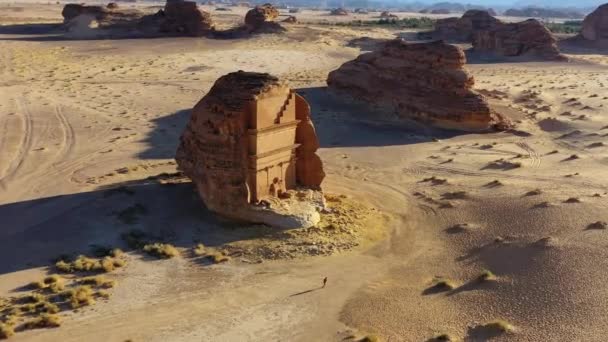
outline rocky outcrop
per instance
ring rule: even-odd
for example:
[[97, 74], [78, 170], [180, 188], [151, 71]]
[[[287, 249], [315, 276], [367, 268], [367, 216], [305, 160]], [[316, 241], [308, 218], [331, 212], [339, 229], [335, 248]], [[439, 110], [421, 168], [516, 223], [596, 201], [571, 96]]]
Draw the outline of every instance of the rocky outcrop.
[[437, 19], [435, 26], [435, 30], [433, 33], [434, 38], [460, 42], [470, 42], [472, 39], [475, 31], [491, 28], [499, 24], [499, 20], [495, 18], [486, 11], [482, 10], [470, 10], [465, 12], [461, 18], [452, 17], [454, 18]]
[[97, 29], [115, 28], [120, 29], [128, 29], [132, 28], [144, 17], [144, 13], [136, 9], [121, 9], [115, 3], [111, 3], [106, 6], [91, 6], [79, 4], [68, 4], [64, 6], [62, 13], [64, 20], [64, 26], [70, 34], [69, 36], [73, 37], [84, 38], [98, 35]]
[[518, 56], [526, 56], [552, 60], [561, 60], [566, 58], [559, 51], [556, 40], [548, 29], [539, 21], [532, 19], [517, 23], [505, 23], [493, 17], [486, 10], [469, 10], [460, 18], [451, 18], [441, 19], [436, 22], [435, 30], [429, 34], [435, 39], [442, 39], [455, 42], [471, 42], [475, 52], [511, 57]]
[[387, 11], [382, 11], [380, 15], [380, 18], [387, 19], [398, 18], [398, 16], [391, 13]]
[[603, 4], [591, 13], [584, 18], [582, 28], [581, 35], [584, 39], [595, 42], [608, 43], [608, 4]]
[[319, 190], [324, 177], [322, 162], [315, 153], [319, 145], [310, 116], [310, 109], [306, 101], [277, 78], [268, 74], [244, 72], [240, 71], [225, 75], [218, 79], [210, 90], [193, 108], [190, 120], [181, 137], [176, 157], [179, 169], [191, 178], [207, 208], [223, 215], [239, 219], [282, 226], [309, 225], [319, 218], [316, 208], [319, 201], [307, 204], [302, 202], [296, 206], [288, 201], [304, 188], [313, 191]]
[[556, 44], [556, 40], [548, 29], [538, 21], [534, 19], [530, 19], [525, 21], [517, 23], [501, 23], [492, 27], [475, 31], [472, 42], [474, 51], [510, 57], [519, 56], [523, 56], [536, 57], [551, 60], [565, 60], [566, 58], [560, 52]]
[[160, 26], [160, 32], [192, 36], [202, 36], [208, 34], [213, 28], [213, 24], [209, 13], [199, 9], [196, 2], [192, 1], [170, 0], [165, 3], [164, 11], [156, 14], [163, 17]]
[[111, 2], [106, 5], [106, 8], [111, 10], [116, 9], [120, 8], [119, 7], [118, 4], [114, 2]]
[[263, 4], [265, 5], [257, 6], [247, 12], [245, 18], [245, 26], [248, 31], [252, 33], [272, 33], [285, 31], [286, 30], [273, 20], [278, 19], [279, 11], [275, 7], [270, 4]]
[[439, 41], [427, 43], [410, 43], [397, 39], [388, 42], [378, 51], [363, 54], [330, 73], [327, 80], [328, 87], [339, 94], [346, 94], [351, 97], [394, 112], [401, 118], [421, 121], [442, 127], [476, 131], [508, 127], [508, 121], [492, 111], [483, 96], [472, 90], [474, 79], [463, 68], [466, 61], [464, 53], [459, 47]]

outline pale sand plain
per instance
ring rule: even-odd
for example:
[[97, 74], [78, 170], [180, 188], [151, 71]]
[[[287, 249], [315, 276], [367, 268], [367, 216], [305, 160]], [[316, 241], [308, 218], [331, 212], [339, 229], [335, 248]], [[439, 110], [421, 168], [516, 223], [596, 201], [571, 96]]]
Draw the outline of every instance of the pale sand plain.
[[[424, 341], [442, 332], [466, 341], [605, 341], [605, 318], [608, 314], [608, 231], [587, 228], [596, 221], [608, 221], [608, 56], [600, 51], [569, 49], [570, 62], [504, 62], [471, 60], [467, 67], [476, 79], [475, 89], [489, 93], [492, 106], [518, 123], [516, 133], [468, 134], [442, 131], [393, 119], [332, 95], [325, 88], [326, 74], [363, 51], [350, 41], [358, 37], [387, 38], [411, 33], [383, 28], [358, 28], [305, 24], [291, 25], [286, 35], [263, 35], [237, 40], [175, 38], [102, 40], [64, 40], [42, 35], [19, 34], [27, 23], [60, 21], [61, 5], [2, 4], [0, 37], [0, 297], [16, 296], [16, 289], [47, 274], [53, 258], [66, 253], [87, 253], [91, 245], [125, 246], [119, 235], [135, 227], [154, 233], [186, 252], [199, 241], [212, 246], [245, 239], [254, 243], [259, 238], [244, 227], [217, 219], [205, 211], [188, 182], [167, 187], [147, 178], [175, 172], [174, 153], [190, 110], [219, 76], [237, 70], [269, 72], [285, 80], [309, 101], [322, 147], [319, 151], [328, 174], [323, 189], [362, 202], [383, 212], [382, 231], [361, 246], [329, 256], [305, 256], [256, 262], [238, 256], [223, 264], [205, 266], [185, 256], [168, 260], [152, 260], [134, 252], [128, 253], [128, 265], [108, 276], [119, 281], [110, 299], [74, 312], [62, 312], [63, 324], [60, 328], [23, 331], [11, 338], [16, 341], [340, 341], [349, 336], [376, 335], [387, 341]], [[478, 326], [500, 318], [515, 326], [511, 333], [492, 336]], [[115, 214], [137, 203], [148, 209], [135, 224], [125, 224]], [[235, 13], [212, 12], [217, 22], [227, 27], [239, 21], [245, 10]], [[453, 281], [455, 290], [434, 292], [433, 281], [439, 277]], [[484, 268], [494, 272], [496, 280], [480, 283], [475, 280]], [[124, 184], [134, 193], [107, 193]], [[501, 159], [520, 166], [511, 168], [491, 163]], [[329, 277], [327, 288], [319, 289], [323, 277]], [[297, 15], [306, 22], [306, 13]]]

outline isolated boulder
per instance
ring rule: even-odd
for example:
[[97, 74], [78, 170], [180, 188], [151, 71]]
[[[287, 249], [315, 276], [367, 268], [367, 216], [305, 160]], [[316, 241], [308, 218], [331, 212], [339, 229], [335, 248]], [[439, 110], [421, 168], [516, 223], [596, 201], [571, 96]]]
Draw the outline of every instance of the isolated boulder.
[[193, 108], [190, 120], [180, 139], [176, 159], [179, 169], [192, 180], [207, 208], [228, 217], [280, 226], [314, 225], [318, 220], [318, 201], [309, 205], [305, 203], [293, 204], [289, 199], [296, 200], [290, 193], [294, 191], [318, 191], [325, 175], [321, 160], [316, 154], [319, 144], [310, 116], [310, 109], [305, 100], [277, 78], [268, 74], [238, 71], [222, 76], [215, 83], [211, 89]]
[[474, 79], [463, 68], [466, 61], [465, 55], [461, 48], [438, 41], [426, 43], [408, 43], [399, 39], [388, 42], [378, 51], [363, 54], [352, 61], [347, 62], [338, 69], [330, 72], [327, 81], [329, 88], [339, 94], [345, 94], [354, 99], [362, 100], [372, 105], [395, 112], [401, 118], [412, 119], [443, 127], [477, 131], [506, 127], [508, 123], [499, 115], [492, 111], [483, 96], [472, 90]]
[[434, 38], [460, 42], [470, 42], [473, 37], [473, 33], [479, 30], [491, 28], [499, 24], [501, 22], [492, 16], [488, 11], [482, 10], [467, 10], [461, 18], [451, 17], [453, 18], [438, 19], [435, 24], [435, 30], [432, 34]]
[[282, 20], [282, 22], [287, 23], [296, 23], [298, 22], [296, 17], [294, 16], [288, 16], [286, 19]]
[[587, 40], [597, 42], [608, 42], [608, 4], [603, 4], [591, 13], [584, 18], [581, 33], [582, 37]]
[[196, 2], [190, 1], [172, 0], [174, 1], [167, 1], [163, 12], [156, 14], [164, 17], [160, 25], [160, 31], [166, 33], [170, 33], [191, 36], [203, 36], [210, 32], [213, 28], [213, 22], [209, 13], [199, 9]]
[[556, 44], [556, 40], [548, 29], [541, 23], [533, 18], [525, 21], [517, 23], [501, 23], [486, 29], [475, 30], [472, 42], [474, 51], [489, 53], [499, 56], [528, 56], [551, 60], [562, 60], [567, 59], [560, 52]]
[[245, 28], [251, 33], [280, 33], [286, 30], [279, 24], [274, 21], [279, 15], [279, 11], [275, 7], [270, 4], [265, 4], [260, 6], [257, 6], [247, 12], [245, 18]]

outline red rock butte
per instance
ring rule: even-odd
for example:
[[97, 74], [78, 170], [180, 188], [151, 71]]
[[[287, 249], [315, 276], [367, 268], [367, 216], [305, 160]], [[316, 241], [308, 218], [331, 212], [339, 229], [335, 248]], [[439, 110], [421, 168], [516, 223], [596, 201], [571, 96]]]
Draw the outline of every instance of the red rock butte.
[[449, 18], [437, 20], [435, 30], [430, 34], [435, 38], [458, 42], [472, 42], [473, 51], [507, 57], [525, 56], [551, 60], [563, 60], [567, 59], [559, 51], [556, 40], [550, 31], [538, 20], [531, 19], [516, 23], [505, 23], [495, 18], [486, 11], [480, 10], [469, 10], [460, 18]]
[[492, 111], [482, 95], [471, 90], [475, 79], [464, 70], [466, 59], [462, 48], [439, 41], [424, 43], [408, 43], [399, 39], [387, 42], [379, 51], [362, 54], [355, 59], [344, 64], [338, 69], [330, 72], [327, 81], [329, 88], [340, 94], [346, 94], [355, 99], [365, 101], [375, 106], [394, 111], [399, 117], [421, 121], [441, 127], [475, 131], [480, 131], [507, 127], [508, 123], [502, 116]]
[[220, 77], [209, 91], [193, 108], [190, 120], [181, 138], [176, 157], [179, 168], [194, 182], [201, 197], [209, 209], [229, 216], [231, 211], [260, 201], [268, 197], [280, 197], [297, 186], [318, 190], [324, 177], [322, 162], [316, 154], [319, 144], [310, 116], [310, 108], [304, 98], [297, 94], [277, 78], [268, 74], [238, 71]]

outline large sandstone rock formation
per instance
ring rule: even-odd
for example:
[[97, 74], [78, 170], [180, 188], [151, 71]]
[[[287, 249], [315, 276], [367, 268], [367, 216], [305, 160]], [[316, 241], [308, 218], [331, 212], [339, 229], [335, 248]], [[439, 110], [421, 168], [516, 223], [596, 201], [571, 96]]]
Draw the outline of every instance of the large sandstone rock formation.
[[608, 43], [608, 4], [603, 4], [591, 13], [584, 18], [583, 22], [583, 26], [581, 32], [581, 36], [585, 39], [590, 41], [604, 43]]
[[451, 18], [441, 19], [436, 22], [435, 29], [431, 34], [432, 38], [458, 42], [472, 42], [474, 51], [493, 54], [497, 56], [526, 56], [556, 60], [566, 59], [560, 53], [555, 39], [549, 30], [539, 21], [532, 19], [517, 23], [504, 23], [490, 15], [486, 10], [469, 10], [460, 18]]
[[452, 41], [465, 42], [469, 42], [473, 39], [473, 35], [476, 31], [493, 27], [500, 23], [500, 21], [489, 14], [489, 12], [482, 10], [468, 10], [461, 18], [451, 17], [453, 18], [438, 19], [436, 22], [434, 35], [438, 38]]
[[[182, 135], [176, 157], [179, 169], [191, 178], [208, 209], [229, 217], [285, 227], [311, 226], [318, 222], [319, 216], [317, 210], [323, 199], [314, 190], [319, 190], [324, 174], [321, 160], [316, 154], [319, 145], [310, 116], [310, 109], [305, 100], [277, 78], [267, 74], [238, 71], [218, 78], [212, 88], [193, 108], [190, 120]], [[317, 199], [309, 202], [298, 200], [302, 193], [292, 193], [301, 187], [311, 189], [308, 197]]]
[[471, 90], [475, 80], [463, 68], [466, 61], [464, 53], [459, 47], [438, 41], [427, 43], [408, 43], [402, 40], [396, 39], [385, 44], [383, 48], [377, 51], [363, 54], [330, 73], [327, 80], [330, 89], [393, 111], [402, 118], [418, 120], [442, 127], [476, 131], [481, 131], [496, 128], [503, 128], [508, 125], [504, 118], [492, 111], [483, 96]]
[[248, 31], [253, 33], [254, 32], [262, 33], [265, 32], [281, 32], [286, 30], [273, 20], [278, 19], [279, 11], [275, 7], [268, 3], [263, 5], [255, 7], [247, 12], [245, 18], [245, 26]]
[[560, 52], [556, 44], [556, 40], [548, 29], [541, 23], [533, 18], [525, 21], [517, 23], [502, 23], [490, 28], [478, 30], [474, 32], [472, 44], [475, 51], [495, 54], [499, 56], [529, 56], [552, 60], [565, 60], [566, 58]]
[[164, 18], [160, 26], [160, 31], [167, 33], [174, 33], [192, 36], [202, 36], [210, 32], [213, 28], [213, 24], [209, 13], [199, 9], [195, 1], [168, 0], [165, 5], [163, 14]]

